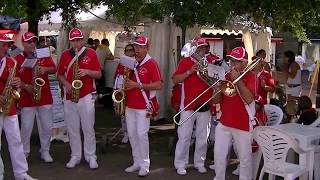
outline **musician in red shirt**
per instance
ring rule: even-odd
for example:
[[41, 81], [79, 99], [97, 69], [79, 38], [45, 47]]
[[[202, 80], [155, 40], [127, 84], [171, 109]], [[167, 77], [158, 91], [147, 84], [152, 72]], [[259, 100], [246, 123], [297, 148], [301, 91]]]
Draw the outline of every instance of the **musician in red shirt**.
[[[220, 103], [221, 107], [221, 115], [220, 122], [217, 126], [215, 132], [214, 158], [215, 160], [215, 176], [214, 180], [225, 180], [225, 175], [227, 163], [227, 158], [229, 151], [229, 147], [233, 140], [237, 148], [238, 155], [240, 162], [240, 175], [239, 179], [252, 179], [252, 160], [251, 155], [252, 151], [251, 146], [252, 140], [252, 136], [251, 132], [253, 128], [253, 125], [255, 110], [254, 96], [255, 92], [255, 75], [252, 71], [248, 71], [238, 82], [235, 83], [236, 93], [233, 97], [228, 96], [224, 93], [220, 93], [214, 98], [213, 103]], [[244, 48], [238, 47], [233, 49], [229, 55], [230, 61], [231, 71], [226, 75], [226, 79], [232, 81], [239, 77], [241, 73], [246, 66], [248, 61], [248, 55]]]
[[[178, 127], [178, 141], [176, 145], [174, 165], [179, 175], [186, 175], [187, 171], [186, 170], [187, 165], [189, 162], [189, 151], [191, 138], [194, 125], [196, 122], [196, 128], [195, 132], [196, 136], [196, 142], [194, 158], [194, 167], [201, 173], [206, 173], [207, 171], [204, 166], [204, 162], [206, 158], [207, 146], [207, 141], [209, 134], [209, 130], [211, 117], [210, 106], [212, 104], [207, 104], [197, 112], [197, 113], [184, 123]], [[183, 57], [180, 61], [175, 72], [172, 77], [173, 83], [175, 84], [182, 83], [181, 94], [181, 98], [180, 109], [185, 107], [205, 90], [209, 87], [197, 74], [198, 66], [197, 60], [192, 57]], [[212, 96], [212, 91], [209, 90], [201, 96], [193, 103], [181, 113], [180, 121], [183, 121], [187, 118], [207, 100]], [[205, 56], [207, 43], [203, 38], [195, 38], [194, 41], [197, 47], [196, 52], [198, 54], [201, 56]]]
[[[48, 78], [48, 74], [54, 74], [56, 71], [55, 64], [50, 56], [41, 58], [37, 58], [35, 52], [37, 38], [32, 32], [27, 32], [22, 35], [22, 40], [24, 49], [23, 53], [19, 54], [16, 58], [18, 62], [22, 64], [26, 64], [29, 59], [37, 59], [33, 67], [21, 67], [18, 74], [21, 79], [21, 97], [19, 101], [19, 107], [21, 107], [21, 133], [25, 156], [28, 157], [30, 150], [30, 139], [32, 131], [35, 117], [36, 118], [40, 141], [41, 146], [40, 153], [40, 157], [47, 163], [54, 162], [49, 152], [50, 150], [50, 140], [52, 133], [52, 105], [53, 101], [50, 89], [50, 86]], [[43, 81], [42, 87], [35, 85], [36, 78], [41, 78]], [[35, 89], [38, 87], [38, 90]]]
[[[60, 80], [64, 87], [64, 105], [65, 119], [70, 140], [71, 154], [71, 159], [66, 165], [67, 168], [74, 168], [78, 163], [79, 165], [82, 155], [82, 146], [80, 130], [81, 128], [83, 130], [84, 140], [84, 154], [85, 160], [89, 163], [89, 167], [92, 169], [98, 168], [96, 153], [96, 143], [94, 127], [95, 119], [95, 106], [94, 108], [96, 92], [94, 81], [101, 77], [101, 68], [96, 54], [94, 50], [90, 48], [86, 48], [84, 45], [82, 32], [77, 28], [72, 28], [69, 33], [69, 40], [71, 47], [63, 52], [60, 59], [57, 72], [59, 80]], [[82, 80], [82, 86], [77, 92], [71, 85], [74, 79]]]
[[[16, 113], [16, 104], [14, 104], [9, 107], [8, 114], [0, 113], [0, 136], [2, 129], [5, 133], [6, 137], [10, 154], [14, 176], [16, 180], [35, 180], [27, 174], [28, 168], [28, 164], [25, 156], [23, 150], [23, 145], [21, 141], [19, 126], [18, 117]], [[8, 46], [9, 48], [9, 43], [14, 42], [5, 34], [0, 34], [0, 94], [0, 106], [2, 111], [8, 97], [5, 97], [5, 92], [6, 88], [11, 88], [16, 89], [20, 87], [21, 83], [20, 78], [16, 77], [12, 73], [17, 73], [17, 69], [13, 72], [14, 63], [13, 59], [7, 56]], [[0, 156], [0, 179], [3, 179], [3, 175], [4, 171], [2, 158]], [[18, 68], [18, 66], [15, 67]]]
[[155, 93], [162, 88], [162, 81], [159, 68], [156, 61], [148, 55], [149, 45], [149, 41], [147, 37], [143, 36], [138, 36], [134, 42], [135, 58], [137, 62], [135, 67], [129, 78], [125, 83], [126, 106], [125, 115], [129, 140], [131, 146], [133, 159], [133, 165], [125, 169], [126, 172], [132, 172], [139, 171], [138, 174], [140, 176], [146, 176], [149, 172], [150, 161], [149, 154], [149, 143], [148, 134], [150, 126], [150, 118], [148, 114], [150, 110], [150, 105], [148, 108], [148, 104], [152, 102], [156, 103], [156, 98]]

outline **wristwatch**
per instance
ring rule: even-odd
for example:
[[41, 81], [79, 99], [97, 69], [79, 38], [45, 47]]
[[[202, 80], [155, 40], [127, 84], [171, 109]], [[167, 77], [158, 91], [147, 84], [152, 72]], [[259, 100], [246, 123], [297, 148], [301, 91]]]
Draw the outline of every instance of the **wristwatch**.
[[139, 83], [138, 84], [139, 89], [143, 89], [143, 85], [141, 82]]

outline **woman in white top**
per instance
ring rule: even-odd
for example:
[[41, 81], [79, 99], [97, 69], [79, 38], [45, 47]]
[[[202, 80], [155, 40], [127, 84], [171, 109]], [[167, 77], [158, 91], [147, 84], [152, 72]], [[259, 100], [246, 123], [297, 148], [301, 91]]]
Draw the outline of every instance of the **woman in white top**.
[[302, 87], [301, 82], [302, 84], [301, 75], [301, 70], [299, 65], [296, 61], [295, 63], [295, 54], [291, 51], [286, 51], [284, 54], [284, 65], [286, 66], [284, 69], [284, 73], [286, 74], [287, 78], [286, 93], [288, 96], [288, 100], [292, 99], [296, 99], [296, 100], [300, 97], [302, 89]]
[[295, 54], [291, 51], [286, 51], [284, 54], [284, 63], [285, 67], [284, 68], [284, 72], [287, 78], [286, 92], [287, 96], [287, 102], [285, 107], [285, 111], [287, 115], [287, 120], [291, 122], [292, 117], [296, 115], [297, 111], [297, 101], [299, 98], [301, 94], [302, 88], [301, 72], [300, 65], [296, 62], [295, 61]]

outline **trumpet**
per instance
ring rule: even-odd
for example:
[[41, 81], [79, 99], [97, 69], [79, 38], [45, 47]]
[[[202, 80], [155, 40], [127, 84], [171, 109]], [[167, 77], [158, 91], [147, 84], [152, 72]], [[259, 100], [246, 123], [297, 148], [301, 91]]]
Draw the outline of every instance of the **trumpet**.
[[[240, 76], [239, 76], [234, 80], [232, 82], [227, 80], [218, 80], [209, 86], [209, 87], [196, 97], [188, 104], [182, 109], [177, 113], [174, 115], [173, 120], [175, 124], [179, 126], [186, 122], [187, 121], [193, 116], [204, 106], [208, 103], [214, 98], [221, 92], [226, 96], [231, 97], [235, 96], [237, 94], [237, 90], [235, 84], [246, 74], [250, 71], [254, 69], [258, 64], [261, 60], [261, 58], [257, 57], [259, 58], [254, 59], [242, 72]], [[193, 103], [198, 99], [204, 94], [218, 84], [221, 85], [220, 89], [214, 94], [206, 101], [191, 114], [190, 116], [183, 120], [178, 122], [177, 119], [178, 116], [184, 111]], [[231, 70], [227, 72], [226, 71], [225, 75], [228, 74]]]

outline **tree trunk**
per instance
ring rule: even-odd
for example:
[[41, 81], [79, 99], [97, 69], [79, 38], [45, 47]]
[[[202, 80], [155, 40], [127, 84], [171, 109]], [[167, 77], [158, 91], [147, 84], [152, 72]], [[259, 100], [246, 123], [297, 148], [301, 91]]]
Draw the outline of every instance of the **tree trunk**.
[[182, 36], [181, 41], [182, 39], [181, 48], [185, 45], [186, 31], [186, 26], [182, 26], [181, 28], [182, 32]]
[[37, 37], [38, 35], [38, 19], [29, 19], [28, 17], [28, 31], [34, 33]]
[[27, 11], [26, 9], [27, 15], [28, 27], [28, 31], [34, 33], [37, 37], [38, 35], [38, 22], [42, 15], [40, 12], [40, 1], [38, 0], [27, 0], [26, 6], [27, 4]]

